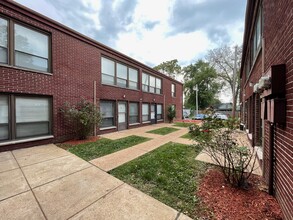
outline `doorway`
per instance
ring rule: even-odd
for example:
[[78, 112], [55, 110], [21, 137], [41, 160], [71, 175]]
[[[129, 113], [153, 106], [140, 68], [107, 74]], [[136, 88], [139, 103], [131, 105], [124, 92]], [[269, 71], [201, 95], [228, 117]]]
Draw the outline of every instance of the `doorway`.
[[127, 116], [127, 106], [126, 102], [118, 102], [118, 130], [125, 130], [127, 127], [127, 120], [126, 122]]

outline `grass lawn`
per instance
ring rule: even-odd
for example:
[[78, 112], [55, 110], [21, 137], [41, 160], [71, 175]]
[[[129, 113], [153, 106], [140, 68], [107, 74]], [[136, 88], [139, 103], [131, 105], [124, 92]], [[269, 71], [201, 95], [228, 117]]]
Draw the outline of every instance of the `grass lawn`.
[[200, 152], [200, 150], [188, 145], [180, 144], [170, 142], [157, 149], [115, 169], [109, 172], [113, 175], [140, 190], [177, 210], [182, 212], [193, 218], [198, 217], [198, 213], [206, 209], [195, 195], [199, 182], [209, 165], [195, 160], [196, 155]]
[[149, 131], [147, 133], [159, 134], [160, 135], [165, 135], [176, 131], [180, 129], [169, 127], [163, 127], [161, 128]]
[[196, 123], [181, 122], [176, 122], [172, 124], [174, 125], [172, 126], [181, 127], [190, 127], [188, 126], [192, 125]]
[[192, 139], [192, 137], [190, 133], [187, 133], [183, 135], [182, 134], [181, 138]]
[[[111, 140], [109, 139], [103, 138], [95, 142], [86, 143], [82, 144], [76, 145], [68, 149], [69, 151], [70, 152], [87, 161], [106, 155], [126, 148], [133, 146], [146, 141], [150, 140], [150, 138], [147, 138], [133, 135], [127, 137], [115, 140]], [[59, 147], [63, 147], [61, 143]]]

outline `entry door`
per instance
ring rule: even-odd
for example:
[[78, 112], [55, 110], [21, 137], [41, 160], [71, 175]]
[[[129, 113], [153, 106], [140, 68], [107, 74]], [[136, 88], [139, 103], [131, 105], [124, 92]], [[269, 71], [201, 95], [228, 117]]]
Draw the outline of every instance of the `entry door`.
[[156, 105], [155, 104], [151, 104], [151, 122], [152, 124], [156, 123]]
[[119, 102], [118, 105], [118, 130], [123, 130], [127, 128], [127, 120], [126, 122], [127, 117], [127, 113], [126, 102]]

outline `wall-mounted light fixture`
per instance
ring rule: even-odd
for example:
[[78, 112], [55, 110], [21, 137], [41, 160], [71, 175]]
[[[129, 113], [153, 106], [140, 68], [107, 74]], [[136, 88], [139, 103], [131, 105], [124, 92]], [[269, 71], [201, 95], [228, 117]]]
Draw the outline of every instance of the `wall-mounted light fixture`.
[[154, 97], [153, 102], [155, 102], [155, 98]]
[[126, 97], [125, 93], [123, 96], [124, 100]]
[[249, 87], [253, 87], [253, 82], [249, 82]]

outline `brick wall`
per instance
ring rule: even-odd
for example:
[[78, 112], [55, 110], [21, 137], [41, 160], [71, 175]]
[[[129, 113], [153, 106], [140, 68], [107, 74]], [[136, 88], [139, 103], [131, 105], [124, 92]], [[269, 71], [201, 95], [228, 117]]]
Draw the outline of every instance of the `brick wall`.
[[[274, 181], [275, 195], [280, 204], [286, 219], [293, 219], [293, 12], [292, 14], [293, 4], [291, 0], [281, 0], [277, 1], [272, 0], [262, 1], [264, 25], [263, 29], [264, 43], [264, 66], [265, 73], [272, 65], [282, 64], [286, 64], [286, 99], [287, 103], [286, 120], [285, 126], [275, 125], [274, 132], [274, 154], [275, 158], [274, 167]], [[268, 184], [269, 168], [269, 149], [270, 125], [268, 121], [265, 121], [264, 132], [264, 157], [263, 161], [264, 167], [263, 171], [265, 180]], [[248, 80], [254, 82], [261, 77], [263, 73], [262, 68], [261, 56], [259, 56]], [[242, 83], [242, 87], [246, 94], [247, 99], [252, 93], [252, 88], [249, 88], [246, 82], [245, 74], [243, 71]], [[254, 124], [254, 128], [258, 129], [258, 125]], [[254, 114], [258, 114], [257, 109]], [[252, 122], [257, 124], [257, 121]]]
[[[4, 1], [0, 3], [0, 11], [1, 15], [32, 26], [50, 33], [52, 45], [52, 74], [43, 74], [36, 71], [31, 71], [6, 65], [0, 65], [0, 93], [47, 95], [53, 97], [53, 128], [54, 142], [72, 138], [72, 131], [67, 127], [62, 115], [59, 110], [62, 105], [66, 102], [75, 103], [82, 97], [93, 102], [94, 96], [94, 81], [97, 81], [97, 101], [103, 99], [133, 101], [139, 101], [151, 103], [172, 104], [176, 104], [177, 118], [181, 119], [182, 115], [182, 84], [136, 61], [131, 58], [111, 49], [54, 22], [25, 9], [10, 1]], [[159, 76], [162, 80], [162, 87], [163, 95], [144, 93], [140, 90], [136, 91], [128, 89], [124, 89], [113, 86], [106, 86], [101, 84], [101, 55], [106, 55], [116, 60], [124, 63], [139, 70], [140, 80], [142, 71]], [[171, 83], [176, 83], [176, 98], [171, 98]], [[22, 144], [21, 146], [27, 146], [27, 144]], [[125, 99], [122, 97], [125, 93]]]

